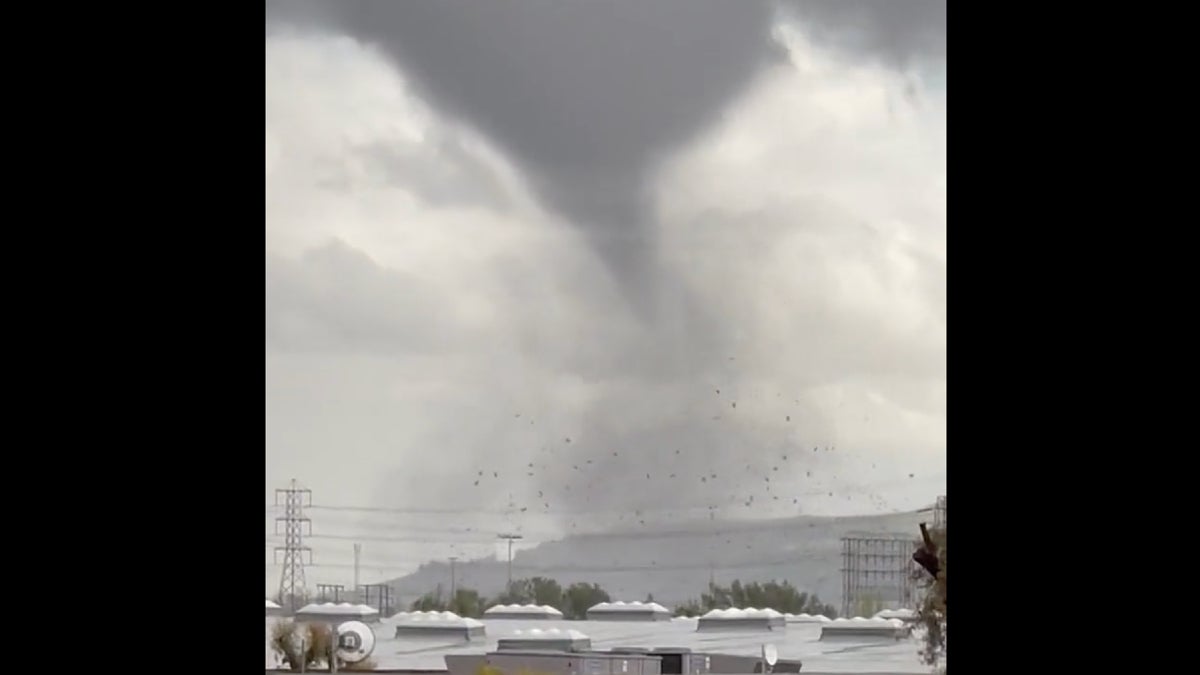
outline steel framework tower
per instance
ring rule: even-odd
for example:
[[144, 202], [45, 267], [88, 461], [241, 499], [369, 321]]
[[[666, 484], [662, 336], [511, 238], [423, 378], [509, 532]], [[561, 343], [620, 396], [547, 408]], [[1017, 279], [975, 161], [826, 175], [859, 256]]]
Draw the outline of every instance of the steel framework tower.
[[307, 594], [304, 567], [304, 554], [307, 553], [311, 564], [311, 548], [303, 545], [303, 536], [311, 536], [311, 520], [303, 515], [303, 509], [311, 506], [311, 491], [300, 487], [294, 478], [287, 488], [277, 489], [275, 494], [276, 506], [280, 506], [280, 497], [283, 496], [284, 515], [276, 518], [276, 532], [278, 536], [280, 523], [284, 526], [284, 546], [274, 548], [276, 553], [282, 551], [284, 555], [280, 580], [278, 601], [282, 605], [288, 607], [293, 614], [298, 608], [297, 603], [302, 601]]
[[937, 496], [934, 512], [934, 527], [938, 529], [946, 529], [946, 496]]
[[913, 572], [916, 567], [911, 557], [920, 544], [908, 535], [853, 533], [842, 538], [842, 601], [841, 616], [849, 618], [859, 611], [865, 600], [883, 605], [877, 609], [909, 607], [913, 601], [915, 585]]

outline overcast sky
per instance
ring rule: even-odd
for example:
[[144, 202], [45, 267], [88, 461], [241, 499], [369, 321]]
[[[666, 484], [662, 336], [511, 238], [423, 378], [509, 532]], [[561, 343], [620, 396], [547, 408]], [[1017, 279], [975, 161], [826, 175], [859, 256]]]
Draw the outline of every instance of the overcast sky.
[[313, 525], [318, 531], [411, 536], [433, 529], [483, 541], [502, 526], [545, 537], [637, 509], [650, 527], [712, 512], [731, 518], [875, 512], [925, 506], [945, 491], [946, 207], [945, 1], [790, 2], [695, 0], [466, 0], [320, 3], [266, 2], [266, 495], [294, 477], [313, 490], [316, 504], [455, 512], [441, 518], [325, 511]]

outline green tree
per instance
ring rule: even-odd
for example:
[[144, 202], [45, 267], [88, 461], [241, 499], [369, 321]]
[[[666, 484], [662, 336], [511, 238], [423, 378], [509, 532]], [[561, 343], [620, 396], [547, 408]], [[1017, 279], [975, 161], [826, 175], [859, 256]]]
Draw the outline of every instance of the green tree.
[[476, 590], [468, 588], [457, 588], [453, 597], [444, 594], [443, 587], [439, 584], [435, 590], [422, 596], [411, 604], [410, 611], [449, 611], [463, 617], [479, 618], [485, 609], [485, 601]]
[[531, 587], [532, 603], [538, 605], [549, 605], [558, 608], [562, 603], [564, 595], [563, 589], [559, 583], [553, 579], [541, 577], [534, 577], [528, 581]]
[[821, 602], [818, 596], [800, 591], [789, 582], [770, 581], [765, 584], [755, 582], [744, 584], [736, 579], [727, 588], [711, 582], [707, 591], [701, 594], [699, 601], [692, 600], [677, 607], [676, 614], [687, 615], [703, 614], [714, 609], [741, 608], [752, 607], [773, 609], [782, 613], [797, 613], [820, 614], [836, 619], [837, 613], [833, 606]]
[[866, 617], [872, 617], [885, 607], [877, 595], [868, 594], [859, 598], [854, 609], [855, 616]]
[[485, 600], [476, 590], [468, 588], [458, 588], [450, 604], [449, 610], [462, 617], [477, 618], [481, 617], [486, 608], [485, 604]]
[[924, 570], [917, 571], [924, 586], [924, 593], [917, 608], [917, 623], [925, 628], [924, 644], [922, 656], [926, 663], [935, 667], [946, 658], [947, 653], [946, 630], [947, 626], [946, 613], [946, 572], [947, 568], [946, 545], [946, 528], [942, 527], [928, 530], [929, 539], [938, 561], [938, 573], [935, 579]]
[[567, 619], [585, 620], [587, 611], [590, 607], [603, 602], [610, 602], [611, 598], [605, 590], [595, 583], [590, 584], [579, 582], [569, 585], [565, 592], [561, 609]]
[[448, 611], [448, 598], [445, 597], [442, 586], [438, 584], [434, 591], [424, 594], [416, 600], [410, 605], [410, 611]]
[[530, 578], [514, 580], [505, 591], [494, 600], [494, 604], [524, 604], [549, 605], [557, 608], [563, 602], [563, 590], [561, 586], [556, 580], [543, 577]]

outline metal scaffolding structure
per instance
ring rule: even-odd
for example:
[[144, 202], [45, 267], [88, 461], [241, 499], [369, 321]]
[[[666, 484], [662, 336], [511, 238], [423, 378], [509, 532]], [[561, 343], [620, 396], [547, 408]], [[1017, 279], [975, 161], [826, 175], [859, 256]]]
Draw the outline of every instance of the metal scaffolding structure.
[[914, 600], [916, 584], [914, 574], [915, 564], [911, 559], [919, 543], [911, 536], [895, 534], [852, 534], [841, 539], [842, 547], [842, 616], [849, 617], [861, 612], [863, 607], [870, 605], [880, 609], [892, 609], [912, 606]]
[[946, 529], [946, 495], [937, 496], [934, 509], [934, 529]]

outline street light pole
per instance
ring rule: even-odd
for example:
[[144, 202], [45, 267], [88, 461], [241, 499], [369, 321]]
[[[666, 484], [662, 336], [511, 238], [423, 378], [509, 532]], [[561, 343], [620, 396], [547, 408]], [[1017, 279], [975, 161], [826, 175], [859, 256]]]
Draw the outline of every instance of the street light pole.
[[511, 589], [513, 581], [512, 574], [512, 551], [513, 541], [523, 539], [522, 535], [509, 533], [505, 533], [498, 535], [498, 539], [507, 540], [507, 570], [508, 588]]

